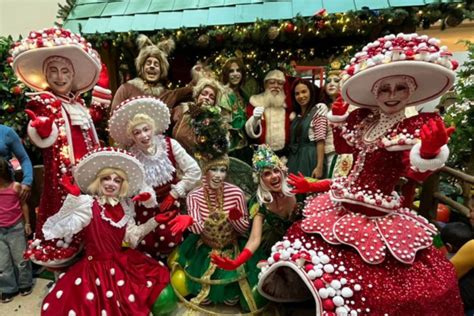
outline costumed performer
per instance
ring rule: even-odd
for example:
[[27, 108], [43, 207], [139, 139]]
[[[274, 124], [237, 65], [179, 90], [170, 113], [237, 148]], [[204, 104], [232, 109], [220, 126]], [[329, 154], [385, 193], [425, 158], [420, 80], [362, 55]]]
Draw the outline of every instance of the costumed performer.
[[249, 101], [249, 95], [243, 90], [246, 80], [245, 66], [242, 59], [233, 57], [228, 59], [223, 66], [221, 74], [221, 81], [224, 85], [224, 91], [223, 96], [219, 104], [223, 109], [222, 114], [229, 133], [229, 155], [250, 164], [252, 156], [252, 151], [248, 143], [247, 136], [245, 130], [245, 125], [247, 118], [246, 111], [246, 107]]
[[112, 111], [115, 111], [117, 107], [124, 101], [131, 98], [144, 95], [156, 97], [160, 99], [168, 106], [170, 110], [177, 104], [182, 102], [191, 100], [192, 90], [192, 86], [188, 86], [171, 90], [167, 89], [162, 83], [167, 77], [169, 68], [168, 56], [175, 46], [175, 43], [173, 39], [164, 40], [155, 45], [147, 36], [140, 34], [137, 39], [137, 44], [140, 52], [135, 60], [135, 66], [138, 73], [137, 77], [122, 84], [115, 93], [112, 103]]
[[[158, 219], [151, 218], [140, 226], [135, 223], [134, 204], [130, 197], [139, 192], [143, 188], [144, 174], [143, 166], [139, 161], [124, 150], [109, 148], [95, 150], [83, 157], [76, 167], [74, 173], [75, 185], [70, 178], [64, 180], [64, 186], [70, 192], [59, 212], [48, 219], [43, 226], [43, 233], [46, 239], [62, 238], [83, 232], [85, 256], [62, 274], [44, 299], [41, 310], [41, 315], [149, 315], [151, 309], [154, 315], [169, 313], [174, 309], [176, 300], [169, 282], [169, 272], [164, 265], [131, 248], [122, 248], [122, 243], [126, 242], [130, 247], [135, 248], [143, 237], [158, 226]], [[142, 192], [132, 199], [136, 201], [148, 200], [151, 195], [147, 192]], [[81, 191], [89, 194], [80, 195]]]
[[[38, 31], [33, 31], [24, 39], [15, 43], [12, 49], [13, 63], [13, 68], [17, 77], [29, 87], [39, 92], [32, 94], [26, 111], [30, 118], [27, 132], [32, 142], [41, 149], [44, 168], [44, 180], [43, 189], [36, 221], [36, 239], [32, 247], [36, 248], [49, 246], [51, 255], [58, 252], [63, 247], [67, 248], [66, 255], [73, 255], [77, 250], [75, 240], [69, 240], [59, 246], [54, 241], [45, 244], [41, 243], [43, 223], [59, 210], [67, 194], [60, 184], [60, 179], [65, 176], [71, 176], [72, 167], [87, 153], [99, 147], [99, 140], [90, 114], [80, 94], [93, 88], [97, 81], [101, 70], [101, 62], [98, 54], [84, 38], [67, 30], [56, 28], [51, 28]], [[42, 261], [39, 255], [32, 259]]]
[[[201, 113], [196, 118], [197, 124], [201, 125], [196, 152], [203, 171], [202, 186], [192, 191], [187, 198], [187, 211], [189, 215], [189, 229], [191, 233], [179, 247], [176, 260], [170, 264], [173, 268], [172, 277], [172, 285], [178, 292], [182, 301], [188, 308], [210, 314], [215, 314], [204, 306], [212, 303], [232, 305], [239, 303], [245, 311], [255, 312], [259, 309], [261, 301], [256, 288], [257, 274], [256, 260], [248, 249], [243, 249], [246, 241], [245, 237], [250, 225], [243, 190], [225, 181], [226, 175], [229, 165], [229, 160], [227, 156], [228, 144], [222, 118], [209, 108], [201, 107]], [[212, 253], [231, 258], [238, 258], [247, 262], [235, 270], [229, 271], [217, 267], [210, 259]], [[192, 297], [189, 301], [186, 296]]]
[[[287, 181], [287, 169], [283, 162], [279, 159], [267, 145], [259, 145], [255, 151], [253, 157], [253, 161], [254, 179], [258, 184], [256, 195], [249, 201], [249, 211], [252, 222], [252, 227], [249, 238], [241, 255], [241, 257], [245, 256], [246, 248], [252, 255], [259, 247], [265, 255], [270, 254], [272, 246], [284, 236], [287, 230], [298, 217], [297, 202], [295, 196], [291, 193]], [[215, 264], [224, 269], [233, 270], [245, 262], [245, 259], [236, 258], [234, 260], [215, 255], [213, 255], [212, 260]]]
[[442, 253], [431, 244], [436, 230], [427, 220], [401, 204], [403, 199], [394, 190], [401, 176], [421, 181], [430, 174], [443, 166], [449, 155], [447, 144], [452, 128], [447, 128], [437, 113], [423, 113], [406, 119], [405, 108], [439, 97], [451, 87], [455, 78], [454, 70], [457, 63], [451, 61], [447, 47], [439, 45], [439, 41], [424, 35], [402, 34], [388, 35], [366, 46], [355, 57], [346, 71], [342, 92], [344, 100], [360, 107], [347, 115], [348, 104], [342, 101], [334, 103], [327, 119], [334, 124], [334, 141], [337, 152], [354, 154], [354, 165], [347, 177], [340, 177], [311, 184], [301, 177], [294, 177], [295, 190], [302, 193], [328, 191], [308, 200], [303, 212], [304, 218], [289, 229], [284, 240], [277, 243], [259, 280], [259, 291], [267, 298], [278, 301], [293, 301], [312, 298], [315, 302], [316, 314], [369, 315], [464, 315], [455, 270]]
[[128, 148], [144, 166], [146, 184], [152, 187], [154, 191], [154, 197], [160, 207], [148, 208], [138, 205], [136, 209], [136, 223], [143, 223], [160, 213], [167, 218], [159, 227], [144, 238], [138, 248], [156, 258], [170, 254], [175, 247], [182, 241], [182, 233], [173, 234], [170, 229], [174, 222], [168, 223], [180, 214], [179, 200], [184, 200], [190, 190], [196, 187], [201, 177], [201, 172], [197, 163], [176, 140], [164, 135], [170, 123], [170, 114], [167, 106], [161, 101], [153, 97], [142, 96], [126, 100], [115, 109], [109, 122], [110, 135], [116, 142]]
[[[196, 134], [192, 126], [192, 119], [194, 112], [199, 111], [200, 106], [215, 107], [222, 94], [222, 85], [216, 80], [211, 78], [203, 77], [197, 81], [197, 83], [193, 88], [193, 95], [194, 101], [183, 103], [173, 109], [173, 128], [172, 135], [185, 149], [191, 156], [196, 145]], [[217, 106], [216, 109], [220, 109]]]

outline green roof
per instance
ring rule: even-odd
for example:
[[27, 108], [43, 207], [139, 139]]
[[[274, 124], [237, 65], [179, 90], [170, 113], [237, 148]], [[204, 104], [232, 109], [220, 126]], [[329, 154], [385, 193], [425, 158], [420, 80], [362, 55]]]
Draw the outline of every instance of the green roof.
[[[176, 29], [182, 27], [191, 27], [221, 25], [228, 25], [242, 23], [252, 23], [259, 19], [275, 20], [290, 19], [298, 15], [305, 17], [313, 16], [318, 10], [325, 8], [328, 13], [346, 12], [352, 10], [359, 10], [366, 6], [372, 9], [379, 9], [395, 7], [419, 6], [439, 2], [439, 0], [77, 0], [66, 21], [64, 27], [78, 33], [81, 24], [83, 34], [97, 33], [139, 31], [147, 31], [163, 29]], [[441, 2], [452, 2], [447, 0]]]

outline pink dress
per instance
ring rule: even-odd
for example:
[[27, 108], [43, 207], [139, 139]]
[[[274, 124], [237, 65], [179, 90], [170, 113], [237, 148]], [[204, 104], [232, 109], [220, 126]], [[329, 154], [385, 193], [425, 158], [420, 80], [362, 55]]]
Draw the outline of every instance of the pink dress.
[[[263, 267], [258, 289], [270, 299], [290, 301], [299, 295], [292, 288], [300, 289], [300, 293], [310, 293], [316, 303], [317, 312], [328, 315], [332, 313], [356, 315], [463, 315], [463, 309], [454, 268], [439, 250], [432, 247], [432, 237], [437, 231], [428, 221], [403, 205], [403, 199], [394, 190], [401, 176], [418, 180], [427, 176], [430, 172], [421, 172], [408, 156], [412, 148], [419, 142], [421, 126], [431, 118], [439, 120], [439, 115], [432, 113], [423, 113], [410, 118], [380, 117], [367, 109], [359, 109], [351, 113], [346, 122], [334, 129], [334, 141], [337, 153], [353, 153], [354, 165], [348, 176], [334, 179], [330, 191], [308, 199], [303, 214], [305, 219], [294, 224], [288, 231], [284, 240], [274, 246], [267, 266]], [[289, 287], [288, 279], [297, 276], [305, 286], [306, 292], [295, 286]], [[374, 130], [378, 121], [384, 123], [378, 132]], [[281, 277], [289, 271], [297, 272], [293, 276]]]
[[[97, 201], [88, 196], [73, 197], [69, 196], [65, 203], [66, 209], [73, 204], [79, 205], [79, 208], [71, 212], [64, 211], [46, 222], [44, 228], [45, 237], [55, 234], [67, 235], [83, 227], [85, 257], [69, 268], [67, 272], [60, 275], [58, 280], [43, 301], [42, 310], [42, 315], [149, 315], [150, 309], [162, 290], [169, 282], [169, 273], [162, 263], [156, 261], [133, 249], [122, 249], [122, 242], [127, 241], [133, 246], [139, 242], [141, 236], [157, 226], [152, 221], [140, 226], [134, 225], [133, 214], [126, 209], [123, 202], [113, 207], [108, 204], [102, 205]], [[121, 208], [125, 210], [124, 215], [120, 220], [115, 222], [107, 216], [107, 211], [113, 208]], [[71, 229], [54, 229], [55, 225], [65, 227], [69, 222]]]

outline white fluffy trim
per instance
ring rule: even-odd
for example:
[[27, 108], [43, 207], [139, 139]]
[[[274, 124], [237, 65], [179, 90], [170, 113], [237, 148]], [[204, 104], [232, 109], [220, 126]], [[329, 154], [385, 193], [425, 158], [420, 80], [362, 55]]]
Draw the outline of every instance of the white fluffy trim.
[[339, 123], [344, 122], [347, 118], [349, 114], [349, 113], [346, 112], [344, 115], [333, 115], [332, 110], [327, 114], [327, 118], [330, 122], [335, 123]]
[[57, 125], [53, 122], [52, 130], [51, 134], [46, 138], [43, 138], [40, 136], [35, 128], [31, 126], [31, 120], [28, 125], [27, 132], [31, 140], [37, 147], [42, 148], [47, 148], [53, 145], [55, 142], [58, 136], [58, 130]]
[[449, 149], [447, 145], [442, 146], [440, 152], [435, 158], [429, 159], [425, 159], [421, 157], [420, 153], [421, 143], [416, 143], [413, 147], [410, 152], [410, 161], [412, 166], [415, 170], [420, 172], [433, 171], [437, 170], [443, 167], [449, 156]]

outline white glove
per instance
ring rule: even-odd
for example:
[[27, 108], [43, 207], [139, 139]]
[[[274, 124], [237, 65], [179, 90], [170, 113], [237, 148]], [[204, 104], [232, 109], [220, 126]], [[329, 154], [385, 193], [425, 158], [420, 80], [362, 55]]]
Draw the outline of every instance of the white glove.
[[262, 117], [264, 112], [264, 108], [262, 107], [255, 107], [253, 112], [253, 116], [254, 116], [256, 120], [260, 120]]
[[315, 115], [318, 116], [326, 116], [328, 112], [329, 111], [327, 106], [323, 103], [318, 103], [315, 105], [316, 109]]

